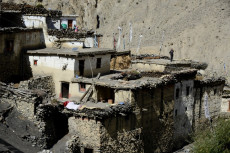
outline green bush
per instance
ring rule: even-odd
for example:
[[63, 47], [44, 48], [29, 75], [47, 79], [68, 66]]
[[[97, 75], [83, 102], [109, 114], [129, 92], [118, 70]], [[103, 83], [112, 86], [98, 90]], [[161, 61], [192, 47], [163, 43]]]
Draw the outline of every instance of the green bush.
[[43, 8], [45, 7], [41, 4], [37, 4], [36, 8]]
[[226, 121], [222, 119], [218, 121], [216, 125], [213, 129], [213, 131], [210, 129], [208, 129], [202, 132], [198, 132], [195, 137], [194, 140], [195, 140], [194, 145], [194, 149], [193, 149], [195, 153], [230, 153], [230, 120]]

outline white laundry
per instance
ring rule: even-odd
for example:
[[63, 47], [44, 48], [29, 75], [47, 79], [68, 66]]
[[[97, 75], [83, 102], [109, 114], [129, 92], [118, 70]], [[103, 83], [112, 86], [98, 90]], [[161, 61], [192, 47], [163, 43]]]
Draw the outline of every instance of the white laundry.
[[66, 108], [71, 109], [77, 110], [80, 106], [81, 105], [78, 105], [73, 102], [69, 102], [66, 106]]

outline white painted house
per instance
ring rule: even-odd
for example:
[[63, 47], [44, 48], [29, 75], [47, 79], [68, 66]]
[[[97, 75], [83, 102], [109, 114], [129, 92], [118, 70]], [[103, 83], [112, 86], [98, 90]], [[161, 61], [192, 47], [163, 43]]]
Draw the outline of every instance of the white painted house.
[[[83, 48], [84, 44], [84, 41], [80, 41], [75, 39], [59, 39], [54, 36], [52, 36], [48, 35], [48, 29], [61, 29], [62, 25], [64, 24], [69, 25], [69, 28], [73, 28], [74, 25], [76, 25], [76, 19], [77, 15], [57, 17], [52, 17], [52, 18], [46, 15], [23, 15], [22, 17], [24, 25], [27, 27], [25, 28], [41, 28], [43, 29], [43, 33], [45, 40], [46, 47], [55, 47], [55, 45], [57, 42], [61, 43], [62, 47], [69, 48], [75, 48], [75, 47], [79, 48]], [[89, 47], [88, 42], [85, 41], [87, 44], [84, 46]]]
[[77, 15], [63, 15], [61, 18], [61, 28], [66, 29], [68, 28], [73, 29], [75, 24], [77, 27], [77, 23], [76, 18], [79, 16]]
[[89, 49], [82, 49], [75, 51], [70, 50], [72, 49], [65, 49], [45, 48], [47, 49], [36, 50], [32, 50], [27, 52], [32, 70], [33, 76], [40, 75], [49, 75], [53, 76], [53, 78], [55, 85], [55, 90], [57, 97], [62, 98], [68, 98], [81, 97], [90, 85], [84, 84], [80, 84], [72, 83], [72, 79], [78, 77], [88, 77], [97, 76], [98, 73], [105, 74], [110, 72], [110, 63], [111, 55], [117, 51], [110, 49], [93, 48]]

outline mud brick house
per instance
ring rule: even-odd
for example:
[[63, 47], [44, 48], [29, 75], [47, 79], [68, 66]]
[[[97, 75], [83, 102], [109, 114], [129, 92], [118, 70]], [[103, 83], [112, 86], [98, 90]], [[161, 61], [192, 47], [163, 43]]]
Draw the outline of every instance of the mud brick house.
[[26, 65], [24, 61], [28, 60], [24, 55], [25, 50], [29, 49], [42, 48], [43, 48], [45, 44], [43, 34], [41, 29], [18, 28], [9, 27], [7, 28], [0, 28], [0, 74], [1, 72], [0, 80], [4, 82], [13, 82], [18, 81], [22, 79], [27, 79], [32, 76], [32, 74], [30, 69], [31, 68]]
[[135, 116], [132, 111], [132, 107], [128, 104], [124, 104], [109, 106], [105, 104], [101, 103], [96, 104], [88, 102], [81, 107], [85, 107], [76, 111], [66, 110], [65, 109], [64, 113], [71, 114], [68, 121], [69, 129], [69, 133], [73, 137], [67, 141], [69, 152], [93, 153], [100, 152], [143, 152], [142, 132], [142, 128], [135, 128]]
[[45, 48], [47, 49], [35, 50], [31, 50], [27, 52], [30, 63], [32, 69], [33, 75], [49, 75], [53, 76], [53, 78], [55, 85], [55, 93], [61, 98], [81, 97], [87, 89], [88, 89], [89, 85], [81, 84], [74, 84], [70, 81], [76, 77], [88, 77], [97, 76], [98, 73], [105, 74], [110, 72], [110, 63], [111, 55], [115, 53], [115, 50], [108, 49], [94, 48], [84, 49], [80, 49], [76, 51], [72, 51], [71, 49], [65, 49]]
[[[162, 73], [150, 72], [146, 73], [143, 68], [140, 74], [142, 77], [133, 78], [129, 80], [128, 75], [137, 75], [137, 72], [121, 72], [117, 74], [111, 74], [92, 79], [86, 78], [74, 78], [72, 83], [91, 85], [95, 87], [95, 91], [91, 94], [91, 98], [96, 102], [108, 103], [113, 105], [117, 105], [121, 103], [130, 104], [134, 108], [133, 112], [135, 117], [135, 128], [143, 128], [142, 130], [144, 149], [145, 152], [169, 152], [174, 149], [175, 146], [182, 146], [186, 139], [189, 139], [189, 135], [203, 122], [207, 120], [204, 115], [204, 96], [206, 91], [208, 95], [209, 108], [211, 117], [215, 117], [221, 110], [222, 93], [225, 82], [224, 78], [203, 78], [202, 80], [196, 79], [197, 69], [192, 69], [187, 66], [186, 67], [176, 68], [171, 67], [170, 71]], [[164, 143], [158, 144], [159, 141]], [[178, 62], [178, 64], [184, 64]]]

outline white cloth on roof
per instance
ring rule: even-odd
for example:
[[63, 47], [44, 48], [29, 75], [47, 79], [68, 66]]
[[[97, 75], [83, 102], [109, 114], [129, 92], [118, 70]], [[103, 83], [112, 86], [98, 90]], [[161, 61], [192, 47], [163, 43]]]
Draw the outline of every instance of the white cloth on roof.
[[69, 102], [66, 106], [66, 108], [71, 109], [77, 110], [80, 106], [81, 105], [78, 105], [73, 102]]

